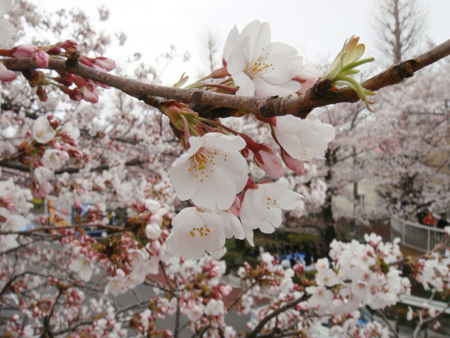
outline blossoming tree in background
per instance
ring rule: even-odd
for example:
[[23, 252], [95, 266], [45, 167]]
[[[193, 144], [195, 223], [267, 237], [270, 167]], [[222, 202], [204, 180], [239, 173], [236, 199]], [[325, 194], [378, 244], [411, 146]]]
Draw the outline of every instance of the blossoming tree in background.
[[[235, 27], [230, 31], [223, 51], [223, 66], [202, 79], [185, 86], [188, 79], [184, 76], [171, 88], [111, 74], [115, 67], [114, 61], [101, 55], [111, 40], [96, 31], [82, 11], [58, 12], [62, 22], [34, 17], [35, 7], [30, 2], [1, 0], [0, 14], [10, 13], [11, 22], [1, 19], [0, 79], [2, 83], [0, 214], [0, 260], [1, 334], [10, 337], [185, 337], [188, 331], [196, 337], [236, 337], [238, 333], [224, 316], [232, 310], [247, 315], [258, 297], [269, 297], [268, 305], [256, 312], [257, 320], [249, 322], [245, 330], [248, 337], [314, 336], [323, 322], [331, 321], [331, 333], [344, 337], [388, 336], [387, 329], [376, 322], [363, 326], [358, 321], [360, 307], [365, 306], [382, 311], [410, 293], [410, 280], [400, 273], [406, 263], [426, 289], [445, 294], [450, 284], [448, 234], [440, 247], [421, 259], [403, 258], [397, 242], [383, 243], [377, 235], [366, 236], [364, 243], [332, 241], [329, 259], [317, 260], [315, 279], [307, 278], [302, 263], [286, 270], [267, 252], [256, 267], [245, 263], [238, 271], [243, 290], [230, 300], [232, 288], [220, 282], [226, 271], [224, 260], [226, 238], [236, 238], [254, 245], [254, 231], [270, 234], [282, 225], [284, 211], [301, 216], [310, 200], [324, 200], [322, 183], [314, 174], [313, 159], [323, 159], [329, 143], [336, 137], [334, 127], [321, 121], [312, 109], [334, 103], [362, 99], [369, 110], [374, 91], [397, 82], [450, 53], [448, 42], [413, 60], [395, 66], [362, 84], [352, 78], [359, 66], [373, 59], [361, 59], [365, 47], [354, 37], [349, 38], [325, 75], [305, 64], [293, 46], [271, 41], [269, 24], [255, 20], [240, 31]], [[74, 40], [37, 42], [31, 46], [17, 43], [17, 38], [48, 25], [52, 33], [73, 29]], [[33, 209], [31, 202], [51, 196], [74, 211], [69, 223], [62, 209], [51, 212]], [[107, 103], [100, 99], [101, 90], [113, 87], [120, 91]], [[441, 314], [425, 310], [417, 314], [422, 325]], [[104, 233], [97, 240], [86, 229], [100, 229]], [[99, 9], [100, 19], [107, 20], [107, 9]], [[166, 317], [173, 319], [168, 326], [159, 323]]]

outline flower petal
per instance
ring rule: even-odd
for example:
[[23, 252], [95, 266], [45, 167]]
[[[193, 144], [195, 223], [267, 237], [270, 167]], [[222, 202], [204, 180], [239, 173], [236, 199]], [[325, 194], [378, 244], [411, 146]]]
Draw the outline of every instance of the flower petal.
[[197, 180], [195, 180], [194, 173], [188, 170], [192, 167], [191, 156], [187, 153], [185, 153], [172, 164], [170, 171], [170, 175], [172, 182], [174, 188], [179, 199], [183, 201], [191, 198], [195, 193], [197, 189]]
[[264, 62], [272, 68], [265, 72], [261, 75], [265, 80], [273, 84], [282, 84], [296, 77], [302, 67], [303, 57], [299, 55], [297, 50], [295, 48], [284, 43], [275, 42], [268, 45], [258, 54], [264, 58]]
[[206, 181], [204, 180], [198, 183], [196, 191], [191, 197], [192, 201], [196, 206], [213, 210], [219, 209], [220, 210], [226, 210], [232, 206], [236, 195], [236, 188], [232, 180], [223, 172], [222, 168], [215, 168], [215, 175]]
[[263, 77], [256, 77], [252, 80], [255, 87], [255, 96], [272, 96], [276, 95], [281, 96], [288, 96], [293, 94], [301, 89], [301, 85], [299, 82], [291, 80], [286, 82], [282, 84], [275, 85], [271, 83], [266, 81]]
[[232, 77], [236, 85], [239, 86], [239, 90], [236, 93], [236, 95], [241, 96], [254, 96], [255, 94], [255, 85], [251, 78], [246, 74], [243, 72], [239, 72], [237, 73], [232, 75]]
[[250, 23], [243, 29], [241, 34], [245, 36], [249, 36], [250, 38], [249, 42], [250, 52], [250, 59], [259, 51], [266, 46], [271, 43], [271, 32], [270, 25], [266, 22], [262, 22], [258, 20], [255, 20]]

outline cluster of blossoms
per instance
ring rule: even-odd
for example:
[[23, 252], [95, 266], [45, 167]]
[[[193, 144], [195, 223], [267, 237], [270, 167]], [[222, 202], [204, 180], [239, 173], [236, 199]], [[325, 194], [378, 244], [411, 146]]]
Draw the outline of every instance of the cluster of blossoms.
[[[246, 158], [253, 154], [254, 163], [270, 177], [277, 179], [284, 175], [285, 169], [282, 162], [269, 145], [255, 142], [248, 136], [217, 123], [211, 128], [206, 124], [213, 122], [199, 118], [197, 114], [185, 106], [172, 104], [161, 108], [179, 132], [179, 138], [188, 150], [173, 163], [170, 174], [175, 191], [180, 200], [191, 200], [195, 206], [183, 210], [173, 219], [173, 229], [166, 244], [170, 253], [192, 259], [199, 259], [206, 252], [217, 258], [224, 255], [225, 238], [247, 239], [253, 245], [253, 229], [259, 229], [265, 233], [272, 233], [282, 223], [282, 210], [293, 210], [301, 204], [301, 195], [274, 181], [253, 182], [249, 177], [249, 169]], [[307, 80], [299, 80], [302, 73], [302, 58], [294, 48], [281, 43], [272, 43], [269, 24], [254, 20], [240, 34], [235, 27], [228, 36], [223, 55], [224, 67], [210, 76], [216, 78], [231, 76], [219, 87], [229, 86], [238, 88], [236, 95], [296, 95], [301, 88], [306, 89]], [[304, 120], [290, 115], [263, 120], [271, 127], [273, 138], [280, 146], [282, 158], [287, 167], [300, 175], [304, 169], [304, 162], [323, 157], [328, 143], [334, 139], [335, 134], [332, 126], [321, 122], [315, 115], [311, 114]]]
[[[119, 238], [115, 237], [106, 238], [100, 243], [95, 241], [91, 236], [84, 234], [78, 236], [73, 228], [62, 241], [69, 244], [73, 247], [72, 254], [72, 260], [69, 267], [72, 271], [77, 272], [81, 279], [86, 282], [90, 280], [95, 268], [94, 262], [98, 262], [105, 267], [109, 281], [105, 289], [105, 294], [117, 295], [133, 289], [143, 283], [148, 274], [158, 274], [159, 264], [161, 259], [164, 241], [168, 236], [168, 232], [165, 228], [168, 211], [161, 206], [159, 202], [150, 199], [142, 203], [135, 203], [129, 208], [125, 234]], [[88, 223], [96, 221], [95, 217], [88, 219]]]
[[256, 296], [262, 297], [266, 296], [271, 297], [281, 294], [279, 293], [285, 294], [289, 293], [289, 290], [294, 287], [292, 280], [295, 271], [290, 268], [286, 269], [285, 270], [273, 256], [268, 253], [263, 253], [261, 264], [254, 268], [253, 268], [245, 261], [243, 267], [239, 267], [238, 274], [241, 280], [247, 287], [252, 286], [252, 294]]
[[[217, 336], [219, 328], [223, 332], [227, 331], [224, 319], [227, 309], [224, 302], [224, 297], [228, 295], [232, 291], [232, 287], [219, 283], [226, 270], [225, 262], [216, 260], [206, 255], [197, 261], [187, 260], [181, 260], [178, 271], [174, 272], [169, 275], [170, 281], [179, 292], [173, 299], [167, 298], [168, 303], [174, 303], [175, 299], [180, 307], [180, 311], [188, 317], [191, 322], [190, 327], [195, 333], [207, 329], [206, 336], [211, 337]], [[172, 311], [176, 310], [172, 306]]]
[[340, 338], [354, 337], [369, 338], [389, 338], [390, 334], [389, 330], [376, 321], [370, 322], [362, 326], [359, 320], [360, 316], [360, 311], [354, 311], [354, 312], [346, 316], [333, 315], [331, 319], [331, 326], [329, 334], [333, 337]]
[[[26, 226], [26, 220], [24, 216], [28, 214], [32, 204], [28, 202], [33, 198], [30, 190], [14, 184], [12, 177], [8, 181], [0, 181], [0, 232], [17, 232]], [[16, 234], [8, 234], [4, 235], [0, 235], [0, 253], [19, 246], [17, 241], [18, 235]]]
[[53, 186], [48, 182], [54, 177], [54, 172], [60, 169], [69, 158], [79, 160], [83, 158], [83, 154], [79, 149], [77, 142], [80, 133], [77, 127], [75, 127], [71, 121], [63, 124], [51, 114], [48, 115], [39, 117], [34, 123], [32, 131], [27, 132], [28, 137], [19, 147], [19, 151], [23, 152], [25, 155], [21, 160], [23, 164], [32, 170], [33, 174], [33, 179], [32, 186], [33, 194], [36, 198], [47, 197]]
[[400, 277], [401, 271], [393, 264], [403, 258], [398, 245], [398, 239], [391, 243], [383, 243], [380, 236], [373, 234], [364, 236], [367, 244], [360, 243], [354, 240], [350, 243], [344, 243], [334, 240], [331, 244], [330, 256], [332, 260], [331, 267], [327, 259], [319, 259], [316, 265], [317, 273], [315, 279], [316, 286], [307, 287], [306, 292], [311, 295], [309, 302], [311, 306], [316, 308], [322, 313], [331, 313], [339, 315], [347, 315], [369, 303], [372, 309], [382, 309], [388, 306], [396, 304], [402, 296], [410, 294], [410, 279]]
[[[439, 255], [438, 253], [434, 253], [427, 259], [422, 258], [413, 264], [413, 270], [417, 281], [422, 284], [425, 290], [430, 290], [433, 292], [444, 292], [448, 293], [450, 290], [450, 252], [447, 248], [444, 253], [445, 254]], [[450, 227], [446, 227], [446, 231], [450, 232]]]
[[[0, 17], [0, 56], [14, 58], [31, 58], [36, 65], [41, 68], [48, 68], [50, 58], [55, 58], [66, 59], [75, 65], [79, 62], [94, 69], [107, 72], [113, 70], [116, 66], [113, 60], [103, 57], [90, 58], [79, 53], [77, 43], [71, 40], [62, 41], [50, 46], [42, 46], [38, 47], [31, 45], [20, 45], [9, 49], [13, 44], [16, 33], [15, 27], [6, 19]], [[39, 70], [29, 70], [22, 72], [32, 88], [36, 88], [36, 94], [40, 100], [45, 102], [48, 98], [46, 89], [46, 86], [51, 85], [65, 93], [73, 100], [78, 101], [83, 100], [93, 103], [97, 103], [99, 99], [97, 88], [101, 87], [108, 90], [109, 86], [63, 71], [58, 71], [59, 77], [48, 76]], [[7, 69], [4, 64], [0, 62], [0, 81], [7, 82], [17, 79], [16, 73]], [[0, 4], [0, 16], [5, 15], [11, 8], [12, 4], [12, 0], [2, 0]]]
[[[249, 288], [249, 294], [252, 296], [242, 297], [238, 304], [242, 313], [248, 313], [253, 302], [253, 297], [265, 297], [270, 299], [269, 304], [257, 310], [254, 317], [247, 325], [248, 328], [253, 329], [263, 320], [269, 316], [273, 317], [265, 323], [264, 328], [262, 332], [271, 332], [275, 329], [286, 329], [294, 331], [302, 331], [304, 335], [308, 336], [316, 332], [321, 324], [320, 317], [315, 309], [311, 307], [307, 300], [308, 296], [304, 291], [304, 287], [293, 283], [293, 279], [295, 272], [301, 277], [304, 272], [303, 265], [299, 263], [295, 265], [293, 269], [286, 269], [281, 266], [277, 260], [268, 253], [263, 253], [261, 264], [253, 268], [249, 264], [245, 262], [243, 267], [239, 269], [238, 274], [245, 286]], [[308, 283], [303, 277], [302, 282]], [[284, 311], [280, 311], [283, 307]]]

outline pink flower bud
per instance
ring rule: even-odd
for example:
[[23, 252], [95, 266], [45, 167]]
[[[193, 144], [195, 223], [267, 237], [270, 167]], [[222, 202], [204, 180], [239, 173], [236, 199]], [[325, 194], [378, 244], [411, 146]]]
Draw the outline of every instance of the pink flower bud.
[[88, 82], [88, 81], [83, 78], [79, 76], [74, 76], [73, 81], [77, 87], [81, 88], [82, 87], [86, 86]]
[[52, 139], [49, 143], [50, 146], [54, 149], [60, 150], [61, 148], [61, 144], [57, 141], [53, 140]]
[[52, 55], [60, 55], [61, 51], [61, 48], [60, 48], [56, 46], [55, 46], [51, 48], [46, 51], [47, 54]]
[[267, 173], [270, 177], [277, 179], [283, 176], [285, 171], [282, 163], [280, 159], [273, 151], [270, 146], [265, 144], [261, 144], [259, 150], [254, 153], [254, 160], [255, 164]]
[[77, 45], [77, 43], [72, 40], [67, 40], [63, 42], [59, 42], [55, 45], [58, 47], [60, 47], [64, 49], [67, 49], [71, 47], [76, 47]]
[[38, 48], [34, 46], [30, 45], [20, 45], [20, 46], [13, 48], [13, 51], [12, 56], [18, 58], [22, 58], [29, 57], [38, 50]]
[[287, 167], [293, 171], [298, 175], [302, 175], [304, 172], [304, 162], [293, 158], [290, 156], [282, 149], [281, 152], [282, 158]]
[[39, 67], [46, 68], [48, 67], [49, 57], [49, 55], [45, 52], [41, 50], [38, 50], [37, 52], [33, 54], [33, 60]]
[[105, 69], [107, 72], [114, 70], [116, 67], [115, 61], [111, 59], [104, 57], [96, 57], [94, 61], [94, 65], [98, 65]]
[[80, 93], [82, 97], [85, 101], [93, 103], [97, 103], [99, 99], [99, 97], [96, 88], [95, 88], [91, 86], [87, 86], [80, 88]]
[[40, 101], [45, 102], [48, 100], [47, 92], [43, 86], [38, 86], [36, 93], [40, 100]]

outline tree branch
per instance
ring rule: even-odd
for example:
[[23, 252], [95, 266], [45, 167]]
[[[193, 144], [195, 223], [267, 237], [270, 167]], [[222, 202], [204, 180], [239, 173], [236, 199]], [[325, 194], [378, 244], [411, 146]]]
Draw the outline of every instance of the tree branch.
[[269, 314], [262, 320], [259, 323], [249, 334], [247, 334], [246, 338], [256, 338], [258, 334], [271, 319], [275, 317], [289, 309], [295, 306], [301, 302], [306, 300], [306, 294], [303, 295], [303, 296], [281, 307]]
[[[79, 64], [73, 67], [66, 65], [65, 60], [52, 58], [49, 62], [48, 69], [64, 71], [111, 86], [152, 106], [157, 107], [167, 100], [175, 100], [210, 109], [217, 108], [243, 109], [266, 118], [289, 114], [303, 118], [307, 116], [314, 108], [342, 102], [355, 102], [359, 100], [357, 93], [352, 88], [347, 88], [331, 91], [331, 87], [326, 80], [320, 81], [303, 96], [297, 97], [248, 97], [223, 94], [194, 89], [186, 89], [160, 86], [143, 83], [130, 79], [120, 77]], [[447, 41], [417, 57], [390, 67], [386, 70], [362, 83], [363, 88], [376, 91], [384, 87], [399, 83], [408, 77], [413, 76], [415, 72], [449, 55], [450, 51], [450, 40]], [[1, 60], [9, 70], [19, 71], [39, 68], [30, 57], [20, 59], [5, 59]]]

